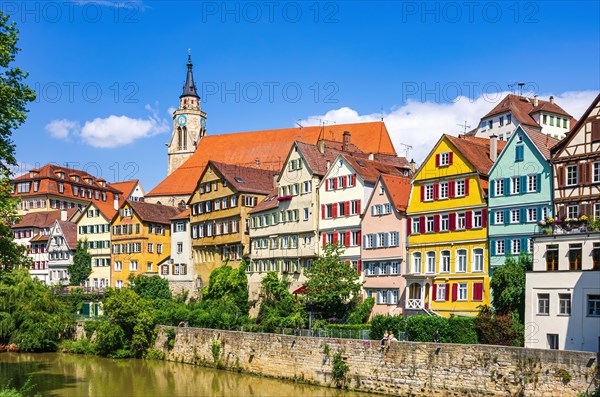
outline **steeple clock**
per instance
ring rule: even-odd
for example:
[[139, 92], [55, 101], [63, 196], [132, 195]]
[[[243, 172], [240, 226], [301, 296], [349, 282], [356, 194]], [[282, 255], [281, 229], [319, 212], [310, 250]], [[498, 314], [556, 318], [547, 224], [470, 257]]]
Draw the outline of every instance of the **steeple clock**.
[[195, 151], [200, 141], [206, 134], [206, 113], [201, 110], [200, 98], [197, 92], [197, 88], [194, 82], [192, 68], [191, 54], [188, 53], [187, 74], [185, 83], [180, 99], [179, 107], [173, 114], [173, 127], [171, 139], [168, 145], [168, 173], [169, 175], [185, 162]]

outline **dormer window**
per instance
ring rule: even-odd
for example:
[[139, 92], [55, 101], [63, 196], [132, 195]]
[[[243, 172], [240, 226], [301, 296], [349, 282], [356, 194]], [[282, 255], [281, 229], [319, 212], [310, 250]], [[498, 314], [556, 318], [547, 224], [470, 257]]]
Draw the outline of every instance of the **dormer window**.
[[512, 116], [513, 115], [509, 114], [505, 117], [507, 117], [507, 124], [511, 124], [512, 122]]
[[488, 123], [488, 128], [491, 129], [493, 128], [493, 120], [489, 120]]
[[504, 117], [502, 116], [500, 117], [499, 118], [499, 126], [503, 126], [504, 124]]
[[547, 124], [547, 116], [548, 115], [544, 114], [542, 116], [542, 124]]

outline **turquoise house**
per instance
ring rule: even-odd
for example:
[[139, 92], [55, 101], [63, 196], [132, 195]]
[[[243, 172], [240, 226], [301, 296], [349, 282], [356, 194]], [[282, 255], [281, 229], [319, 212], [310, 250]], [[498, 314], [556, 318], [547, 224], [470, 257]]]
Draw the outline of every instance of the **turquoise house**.
[[489, 174], [488, 209], [488, 236], [490, 259], [490, 275], [493, 269], [504, 264], [507, 256], [517, 256], [521, 253], [531, 253], [533, 248], [531, 236], [538, 230], [537, 222], [553, 216], [553, 186], [550, 148], [559, 141], [531, 127], [519, 125], [492, 167]]

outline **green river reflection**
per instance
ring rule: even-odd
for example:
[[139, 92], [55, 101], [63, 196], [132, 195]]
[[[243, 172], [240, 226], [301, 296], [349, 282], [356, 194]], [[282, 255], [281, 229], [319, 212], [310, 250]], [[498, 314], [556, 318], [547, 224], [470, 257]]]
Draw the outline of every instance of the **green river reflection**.
[[181, 396], [322, 396], [332, 397], [343, 396], [353, 397], [374, 395], [346, 392], [336, 389], [299, 384], [232, 372], [218, 370], [171, 362], [128, 359], [117, 360], [88, 356], [53, 353], [32, 354], [22, 353], [0, 353], [0, 386], [5, 385], [11, 378], [13, 386], [20, 387], [30, 374], [37, 390], [44, 396], [160, 396], [176, 397]]

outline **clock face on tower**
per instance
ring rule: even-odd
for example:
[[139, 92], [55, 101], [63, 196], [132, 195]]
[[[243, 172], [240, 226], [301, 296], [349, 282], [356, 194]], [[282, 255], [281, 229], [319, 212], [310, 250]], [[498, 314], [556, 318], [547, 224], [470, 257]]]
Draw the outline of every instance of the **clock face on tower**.
[[176, 119], [177, 124], [182, 127], [186, 125], [187, 121], [187, 117], [184, 115], [178, 115]]

